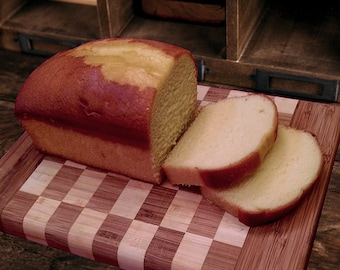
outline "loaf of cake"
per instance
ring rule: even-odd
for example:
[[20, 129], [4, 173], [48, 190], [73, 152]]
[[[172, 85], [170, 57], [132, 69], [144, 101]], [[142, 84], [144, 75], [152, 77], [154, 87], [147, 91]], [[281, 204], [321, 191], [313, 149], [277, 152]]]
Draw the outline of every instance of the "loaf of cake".
[[189, 51], [172, 45], [154, 41], [135, 39], [104, 39], [86, 43], [76, 48], [55, 55], [36, 68], [22, 86], [16, 100], [15, 113], [20, 122], [32, 139], [36, 147], [46, 153], [58, 156], [91, 166], [123, 174], [138, 179], [156, 184], [161, 183], [164, 178], [161, 169], [161, 165], [178, 138], [185, 130], [196, 114], [197, 102], [197, 72], [194, 59]]
[[277, 108], [274, 102], [267, 96], [260, 94], [250, 94], [245, 96], [229, 98], [208, 105], [201, 110], [192, 124], [184, 134], [169, 155], [163, 164], [163, 168], [170, 183], [176, 185], [186, 185], [205, 186], [217, 188], [227, 186], [241, 180], [246, 176], [254, 172], [261, 163], [264, 157], [271, 148], [277, 136], [278, 118]]
[[233, 215], [246, 225], [253, 226], [260, 225], [281, 218], [292, 210], [312, 188], [319, 176], [323, 163], [323, 157], [317, 139], [310, 133], [279, 125], [278, 134], [276, 141], [260, 166], [255, 173], [247, 177], [240, 182], [230, 187], [217, 189], [206, 187], [201, 187], [202, 196], [219, 206]]

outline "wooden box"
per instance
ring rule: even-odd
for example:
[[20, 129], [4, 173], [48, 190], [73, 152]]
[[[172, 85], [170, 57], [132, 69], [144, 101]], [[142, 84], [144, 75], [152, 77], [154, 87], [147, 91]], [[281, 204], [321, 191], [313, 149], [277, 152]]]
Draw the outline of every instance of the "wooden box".
[[[68, 0], [69, 3], [57, 1], [12, 1], [0, 0], [0, 17], [1, 47], [8, 49], [25, 50], [34, 53], [55, 52], [66, 47], [71, 47], [93, 39], [109, 37], [130, 37], [152, 39], [171, 43], [189, 49], [198, 61], [202, 83], [213, 85], [226, 85], [274, 94], [329, 102], [340, 101], [338, 90], [340, 73], [340, 28], [339, 5], [327, 0], [322, 3], [306, 1], [252, 0], [225, 0], [225, 20], [217, 24], [213, 23], [192, 22], [180, 20], [156, 18], [144, 13], [142, 7], [142, 0], [100, 0], [94, 1]], [[80, 5], [74, 2], [88, 2]], [[205, 2], [199, 0], [187, 2]], [[212, 1], [204, 1], [208, 4]]]
[[7, 49], [42, 55], [49, 55], [57, 52], [61, 50], [76, 46], [84, 42], [100, 38], [100, 32], [98, 20], [98, 14], [96, 5], [96, 1], [86, 0], [82, 1], [83, 4], [72, 3], [65, 1], [52, 1], [36, 0], [32, 1], [22, 0], [14, 0], [12, 1], [0, 0], [1, 47]]

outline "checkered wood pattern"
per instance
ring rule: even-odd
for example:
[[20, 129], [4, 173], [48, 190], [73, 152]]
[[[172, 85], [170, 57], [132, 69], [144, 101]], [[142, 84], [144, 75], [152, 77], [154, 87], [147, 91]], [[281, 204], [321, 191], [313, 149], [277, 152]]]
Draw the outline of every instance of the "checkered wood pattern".
[[[4, 231], [33, 241], [38, 243], [67, 251], [71, 253], [109, 264], [116, 265], [124, 269], [233, 269], [248, 232], [249, 228], [227, 213], [206, 201], [195, 188], [175, 187], [166, 182], [160, 186], [149, 184], [110, 172], [102, 171], [69, 161], [49, 156], [46, 156], [4, 208], [1, 216]], [[240, 91], [198, 86], [198, 102], [200, 107], [224, 98], [248, 94]], [[298, 102], [292, 99], [273, 97], [279, 111], [279, 122], [288, 125]]]

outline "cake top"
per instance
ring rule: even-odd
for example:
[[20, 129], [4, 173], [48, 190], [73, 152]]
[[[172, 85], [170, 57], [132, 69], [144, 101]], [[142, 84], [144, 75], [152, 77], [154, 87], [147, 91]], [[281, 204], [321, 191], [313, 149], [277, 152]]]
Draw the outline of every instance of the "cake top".
[[84, 57], [84, 60], [87, 65], [98, 67], [100, 65], [102, 74], [106, 80], [115, 82], [124, 85], [128, 81], [130, 85], [138, 86], [141, 91], [147, 87], [152, 87], [157, 89], [166, 77], [174, 64], [174, 57], [170, 52], [162, 49], [162, 47], [154, 46], [157, 42], [139, 42], [135, 40], [127, 39], [105, 39], [100, 41], [87, 43], [86, 46], [80, 46], [70, 52], [70, 55], [78, 57]]
[[150, 121], [153, 111], [154, 102], [159, 93], [163, 91], [173, 91], [177, 89], [171, 86], [165, 89], [164, 85], [170, 81], [177, 83], [177, 78], [172, 77], [175, 69], [181, 62], [190, 63], [189, 67], [195, 72], [194, 61], [189, 51], [173, 45], [155, 41], [136, 39], [116, 39], [112, 38], [88, 42], [70, 50], [61, 52], [49, 58], [32, 72], [23, 85], [17, 97], [15, 111], [16, 115], [28, 118], [37, 118], [58, 125], [66, 125], [106, 136], [118, 136], [122, 139], [149, 141]]

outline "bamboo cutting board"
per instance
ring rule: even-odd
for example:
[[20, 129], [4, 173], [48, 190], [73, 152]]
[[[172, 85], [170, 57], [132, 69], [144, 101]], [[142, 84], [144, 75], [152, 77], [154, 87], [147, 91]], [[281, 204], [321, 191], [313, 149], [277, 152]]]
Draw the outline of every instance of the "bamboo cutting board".
[[[41, 154], [36, 150], [27, 134], [23, 135], [4, 156], [0, 162], [0, 206], [1, 216], [0, 229], [5, 232], [98, 261], [118, 266], [124, 269], [292, 269], [303, 269], [308, 260], [329, 180], [340, 136], [340, 106], [316, 103], [279, 97], [273, 97], [279, 111], [279, 122], [313, 132], [319, 140], [325, 159], [325, 164], [319, 180], [312, 192], [297, 209], [284, 218], [268, 225], [249, 228], [227, 213], [207, 202], [196, 189], [170, 186], [167, 182], [160, 186], [145, 183], [106, 171], [102, 171], [69, 161]], [[246, 92], [198, 86], [198, 101], [200, 106], [225, 98], [237, 95], [245, 95]]]

